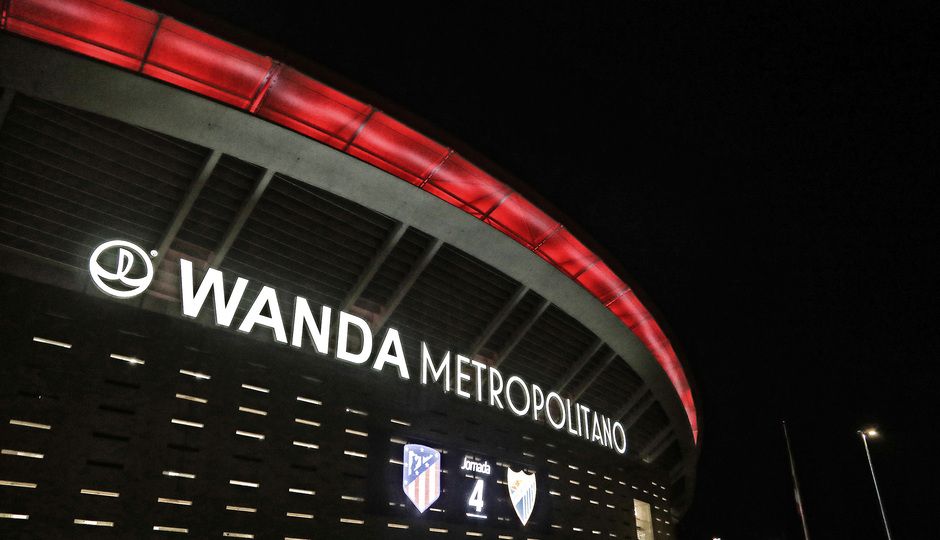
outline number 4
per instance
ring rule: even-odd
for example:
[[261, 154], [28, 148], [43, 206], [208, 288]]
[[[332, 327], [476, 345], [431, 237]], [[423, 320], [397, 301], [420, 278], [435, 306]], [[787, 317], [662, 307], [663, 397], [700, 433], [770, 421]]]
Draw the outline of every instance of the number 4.
[[484, 504], [483, 497], [483, 493], [484, 483], [483, 479], [477, 479], [468, 499], [468, 506], [474, 507], [477, 513], [482, 512]]

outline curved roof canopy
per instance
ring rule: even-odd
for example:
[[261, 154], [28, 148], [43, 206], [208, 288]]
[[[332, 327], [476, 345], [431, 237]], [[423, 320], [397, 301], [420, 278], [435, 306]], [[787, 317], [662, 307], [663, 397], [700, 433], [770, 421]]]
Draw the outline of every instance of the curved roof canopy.
[[114, 0], [10, 0], [0, 22], [4, 30], [57, 46], [183, 88], [292, 130], [369, 163], [441, 199], [497, 229], [536, 254], [591, 293], [642, 341], [665, 371], [684, 408], [694, 440], [698, 439], [697, 413], [691, 390], [680, 361], [664, 332], [632, 290], [610, 267], [558, 222], [514, 190], [447, 147], [415, 131], [372, 106], [336, 90], [276, 60], [245, 49], [153, 11], [125, 2]]

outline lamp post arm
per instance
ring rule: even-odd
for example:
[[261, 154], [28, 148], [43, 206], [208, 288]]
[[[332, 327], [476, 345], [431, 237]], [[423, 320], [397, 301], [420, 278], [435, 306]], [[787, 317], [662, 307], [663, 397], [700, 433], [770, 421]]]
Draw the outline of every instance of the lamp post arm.
[[889, 529], [885, 511], [877, 480], [875, 474], [871, 457], [868, 444], [868, 439], [866, 434], [862, 431], [861, 435], [871, 473], [876, 494], [887, 537], [888, 540], [892, 540], [891, 534]]

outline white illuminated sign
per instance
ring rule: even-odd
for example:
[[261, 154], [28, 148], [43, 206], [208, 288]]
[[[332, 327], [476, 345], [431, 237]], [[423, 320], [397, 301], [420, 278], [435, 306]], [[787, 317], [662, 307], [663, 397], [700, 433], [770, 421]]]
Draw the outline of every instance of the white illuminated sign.
[[[136, 245], [126, 241], [114, 240], [103, 243], [96, 248], [89, 259], [89, 270], [93, 281], [98, 288], [106, 294], [120, 298], [130, 298], [138, 295], [145, 291], [153, 279], [154, 270], [150, 257], [155, 256], [157, 252], [151, 252], [150, 256], [142, 249]], [[100, 258], [105, 255], [116, 251], [116, 263], [114, 271], [106, 270], [101, 264]], [[143, 268], [143, 274], [131, 278], [131, 273], [136, 270], [137, 260]]]
[[[374, 371], [393, 370], [403, 381], [412, 379], [399, 331], [389, 327], [382, 336], [374, 336], [368, 321], [344, 311], [335, 311], [328, 306], [311, 307], [307, 299], [296, 295], [293, 301], [293, 314], [287, 322], [283, 320], [277, 292], [272, 287], [262, 286], [241, 321], [235, 321], [237, 309], [249, 288], [249, 280], [238, 276], [227, 292], [222, 272], [211, 267], [207, 270], [201, 282], [196, 283], [192, 261], [180, 259], [182, 314], [187, 317], [197, 318], [207, 303], [212, 303], [215, 323], [223, 327], [235, 327], [239, 332], [250, 333], [257, 327], [269, 329], [275, 341], [300, 349], [311, 346], [319, 353], [353, 365], [370, 365]], [[452, 391], [458, 396], [538, 422], [544, 420], [551, 427], [624, 454], [627, 446], [625, 430], [621, 423], [552, 391], [546, 393], [538, 384], [529, 384], [517, 375], [505, 376], [498, 368], [450, 351], [434, 356], [426, 343], [422, 340], [419, 344], [420, 356], [420, 373], [415, 375], [422, 385], [438, 384], [446, 394]], [[113, 241], [100, 245], [91, 256], [89, 268], [96, 285], [107, 294], [121, 298], [128, 298], [141, 293], [153, 279], [153, 265], [141, 248], [124, 241]], [[98, 260], [105, 250], [118, 249], [117, 268], [113, 271], [104, 270]], [[143, 277], [128, 277], [138, 258], [146, 269]], [[330, 338], [335, 328], [337, 337], [335, 350], [330, 350]], [[116, 289], [106, 282], [120, 282], [124, 288]]]

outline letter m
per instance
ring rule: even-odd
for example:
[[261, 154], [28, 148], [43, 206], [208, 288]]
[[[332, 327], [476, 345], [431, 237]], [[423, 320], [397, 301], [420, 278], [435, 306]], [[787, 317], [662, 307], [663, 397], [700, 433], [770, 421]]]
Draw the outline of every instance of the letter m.
[[435, 366], [430, 353], [425, 343], [421, 341], [421, 353], [422, 359], [421, 366], [421, 384], [425, 385], [428, 384], [428, 377], [429, 373], [434, 382], [443, 379], [445, 393], [450, 391], [450, 351], [446, 353], [439, 365]]

